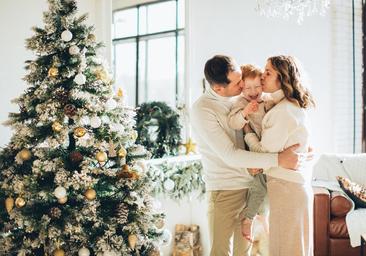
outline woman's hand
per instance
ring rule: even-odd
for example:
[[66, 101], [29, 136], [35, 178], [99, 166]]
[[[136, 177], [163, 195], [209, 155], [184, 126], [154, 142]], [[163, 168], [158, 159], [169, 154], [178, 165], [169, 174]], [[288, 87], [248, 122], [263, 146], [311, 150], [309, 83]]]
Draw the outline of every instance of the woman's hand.
[[251, 125], [247, 124], [243, 127], [243, 130], [245, 134], [250, 133], [254, 133], [254, 132], [250, 126]]

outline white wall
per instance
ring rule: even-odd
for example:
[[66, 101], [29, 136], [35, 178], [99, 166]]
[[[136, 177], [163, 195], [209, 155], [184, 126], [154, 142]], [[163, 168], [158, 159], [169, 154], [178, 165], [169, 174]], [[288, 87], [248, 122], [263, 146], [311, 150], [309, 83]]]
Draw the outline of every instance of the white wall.
[[[24, 61], [30, 59], [35, 59], [33, 53], [25, 48], [25, 39], [31, 37], [33, 34], [31, 30], [31, 26], [43, 26], [42, 16], [43, 12], [47, 10], [47, 0], [0, 0], [0, 55], [1, 59], [0, 64], [0, 84], [2, 92], [0, 95], [1, 108], [0, 113], [0, 123], [4, 122], [7, 118], [9, 112], [18, 112], [18, 108], [16, 104], [11, 104], [10, 100], [16, 98], [25, 90], [27, 85], [22, 79], [26, 73], [24, 69]], [[91, 25], [95, 25], [97, 39], [105, 42], [108, 47], [101, 52], [110, 63], [110, 56], [111, 42], [110, 38], [111, 22], [111, 0], [78, 0], [79, 14], [89, 13], [89, 17], [87, 23]], [[8, 143], [11, 135], [11, 131], [8, 127], [0, 126], [0, 147]]]

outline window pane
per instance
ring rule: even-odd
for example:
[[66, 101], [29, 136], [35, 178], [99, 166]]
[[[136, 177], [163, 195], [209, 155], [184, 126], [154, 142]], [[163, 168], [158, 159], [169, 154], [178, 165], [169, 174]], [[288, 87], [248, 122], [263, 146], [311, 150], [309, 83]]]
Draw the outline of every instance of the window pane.
[[[142, 77], [139, 84], [139, 93], [146, 94], [143, 98], [149, 101], [164, 101], [170, 105], [175, 106], [175, 99], [176, 95], [175, 88], [175, 37], [169, 37], [165, 38], [153, 39], [146, 41], [145, 45], [146, 49], [140, 53], [140, 58], [146, 58], [145, 64], [140, 64], [139, 70], [146, 70], [145, 78]], [[144, 68], [143, 65], [147, 65]]]
[[120, 43], [115, 46], [115, 78], [116, 82], [115, 83], [116, 87], [120, 87], [123, 89], [125, 97], [125, 102], [131, 106], [135, 106], [136, 104], [135, 100], [136, 94], [135, 90], [136, 86], [136, 42], [128, 42], [126, 43]]
[[185, 0], [178, 0], [178, 28], [184, 28], [185, 26]]
[[147, 34], [147, 29], [148, 25], [147, 20], [147, 14], [148, 8], [145, 6], [141, 6], [139, 10], [139, 34]]
[[134, 9], [130, 9], [118, 11], [114, 13], [113, 24], [114, 22], [114, 38], [118, 38], [132, 36], [136, 36], [137, 34], [137, 8], [132, 8]]
[[141, 40], [139, 46], [139, 97], [138, 104], [148, 101], [147, 94], [148, 85], [147, 82], [147, 70], [148, 64], [146, 60], [148, 45], [148, 40]]
[[184, 78], [185, 64], [185, 39], [184, 35], [180, 35], [179, 37], [178, 35], [178, 96], [177, 98], [179, 103], [184, 103], [185, 101], [184, 88], [185, 76]]
[[175, 29], [176, 25], [176, 2], [174, 1], [167, 1], [169, 2], [164, 2], [156, 4], [149, 5], [147, 8], [148, 8], [147, 15], [147, 25], [148, 23], [147, 32], [149, 33], [153, 33], [162, 31], [171, 30]]

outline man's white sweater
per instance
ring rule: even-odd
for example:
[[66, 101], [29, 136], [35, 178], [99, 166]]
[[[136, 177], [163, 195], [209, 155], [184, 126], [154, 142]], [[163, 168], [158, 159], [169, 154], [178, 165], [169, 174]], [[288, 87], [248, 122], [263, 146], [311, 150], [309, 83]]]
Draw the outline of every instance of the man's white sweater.
[[258, 153], [246, 151], [239, 148], [236, 144], [236, 134], [235, 130], [231, 129], [228, 124], [228, 116], [234, 100], [230, 97], [224, 97], [216, 94], [209, 86], [206, 92], [194, 103], [191, 113], [191, 121], [199, 149], [202, 156], [202, 160], [204, 172], [204, 179], [206, 183], [206, 188], [208, 191], [219, 190], [233, 190], [249, 188], [252, 178], [246, 170], [246, 168], [262, 168], [266, 169], [278, 166], [278, 154], [270, 153]]

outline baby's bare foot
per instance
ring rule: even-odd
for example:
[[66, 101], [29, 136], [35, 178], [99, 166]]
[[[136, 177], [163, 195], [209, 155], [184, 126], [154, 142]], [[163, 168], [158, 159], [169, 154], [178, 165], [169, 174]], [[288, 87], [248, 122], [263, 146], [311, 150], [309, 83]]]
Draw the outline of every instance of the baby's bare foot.
[[249, 241], [252, 242], [253, 242], [252, 235], [252, 227], [253, 221], [250, 219], [246, 218], [242, 220], [241, 225], [241, 232], [244, 238]]

